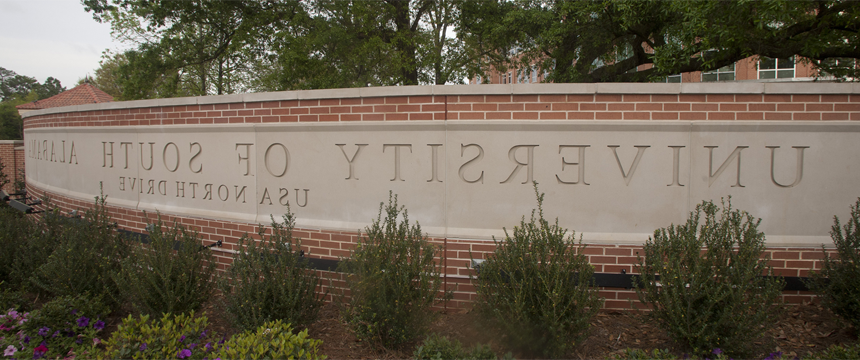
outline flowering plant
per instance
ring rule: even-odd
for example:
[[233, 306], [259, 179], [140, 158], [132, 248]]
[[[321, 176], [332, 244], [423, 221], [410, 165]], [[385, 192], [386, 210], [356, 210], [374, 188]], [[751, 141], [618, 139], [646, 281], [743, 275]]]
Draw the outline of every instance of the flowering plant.
[[[4, 356], [9, 357], [19, 352], [25, 356], [35, 359], [48, 358], [62, 358], [67, 359], [94, 354], [101, 341], [98, 337], [98, 333], [105, 327], [105, 323], [97, 319], [93, 321], [85, 316], [81, 316], [76, 319], [76, 325], [71, 325], [62, 329], [53, 329], [44, 325], [30, 335], [27, 330], [20, 328], [11, 336], [0, 337], [0, 348], [4, 349]], [[28, 321], [26, 314], [15, 313], [19, 325], [23, 324]], [[11, 312], [4, 316], [9, 319]]]

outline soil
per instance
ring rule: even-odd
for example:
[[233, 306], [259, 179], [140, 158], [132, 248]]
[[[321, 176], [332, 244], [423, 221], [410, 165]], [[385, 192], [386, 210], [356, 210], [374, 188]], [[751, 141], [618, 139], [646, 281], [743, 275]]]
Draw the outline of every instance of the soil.
[[[852, 328], [825, 308], [815, 303], [787, 306], [778, 320], [756, 344], [760, 351], [756, 358], [761, 359], [773, 352], [782, 351], [784, 360], [805, 356], [815, 352], [819, 352], [834, 344], [852, 344], [857, 342], [857, 335]], [[627, 349], [641, 349], [649, 352], [655, 349], [667, 349], [680, 356], [684, 355], [684, 349], [673, 343], [666, 333], [648, 322], [643, 313], [628, 311], [602, 311], [592, 320], [588, 338], [572, 350], [568, 357], [572, 359], [604, 359], [623, 352]], [[399, 349], [384, 349], [359, 341], [339, 316], [337, 306], [328, 303], [321, 309], [319, 319], [308, 327], [309, 335], [313, 338], [322, 340], [321, 352], [330, 359], [409, 359], [420, 342], [406, 344]], [[510, 351], [516, 359], [526, 359], [530, 357], [507, 346], [503, 336], [483, 328], [475, 312], [461, 311], [440, 312], [439, 319], [432, 325], [430, 331], [460, 342], [467, 348], [479, 343], [488, 344], [501, 356]], [[210, 304], [204, 309], [210, 321], [210, 329], [229, 336], [237, 332], [216, 306]], [[108, 322], [107, 332], [113, 331], [121, 321], [121, 316], [115, 315]]]

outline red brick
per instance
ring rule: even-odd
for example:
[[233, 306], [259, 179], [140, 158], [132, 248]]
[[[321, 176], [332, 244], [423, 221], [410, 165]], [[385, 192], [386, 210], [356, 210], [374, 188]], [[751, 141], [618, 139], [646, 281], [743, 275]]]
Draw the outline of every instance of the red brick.
[[624, 94], [623, 97], [623, 101], [626, 102], [650, 102], [651, 100], [651, 96], [649, 95], [635, 94]]
[[632, 270], [632, 266], [628, 265], [604, 265], [603, 268], [603, 272], [606, 273], [610, 273], [614, 274], [621, 273], [623, 269], [625, 273], [630, 273]]
[[511, 96], [509, 95], [487, 95], [486, 98], [486, 102], [507, 103], [511, 102]]
[[312, 107], [319, 106], [319, 100], [299, 100], [299, 106], [306, 107]]
[[766, 112], [768, 113], [765, 113], [765, 120], [792, 120], [792, 114], [790, 113]]
[[735, 95], [735, 101], [738, 102], [761, 102], [762, 100], [762, 95], [754, 94], [739, 94]]
[[[663, 109], [663, 104], [661, 103], [639, 103], [635, 104], [635, 109], [639, 111], [662, 111]], [[670, 104], [673, 105], [680, 105], [678, 104]]]
[[409, 116], [409, 120], [433, 120], [433, 114], [431, 113], [410, 113]]
[[594, 95], [580, 95], [576, 94], [578, 95], [568, 95], [568, 102], [593, 102], [594, 100]]
[[813, 268], [814, 262], [812, 261], [786, 261], [786, 267], [789, 268], [798, 268], [809, 269]]
[[709, 94], [705, 97], [707, 98], [706, 102], [734, 102], [734, 95], [722, 94]]
[[339, 121], [340, 115], [336, 114], [321, 114], [323, 115], [319, 115], [319, 121]]
[[679, 118], [679, 113], [677, 112], [652, 112], [651, 115], [652, 120], [678, 120]]
[[[460, 96], [456, 98], [456, 102], [478, 103], [486, 102], [485, 101], [485, 97], [482, 95], [463, 95], [465, 96]], [[451, 99], [449, 99], [449, 104], [451, 101]]]
[[581, 119], [591, 120], [595, 118], [595, 113], [593, 112], [569, 112], [568, 115], [568, 119], [572, 119], [583, 120]]
[[513, 95], [512, 100], [514, 102], [537, 102], [538, 100], [538, 96], [536, 95]]
[[[546, 111], [551, 109], [552, 104], [542, 103], [527, 103], [523, 105], [525, 105], [525, 109], [523, 110], [530, 111]], [[577, 104], [569, 104], [572, 105], [577, 106]], [[566, 102], [565, 105], [567, 105]], [[570, 109], [565, 109], [568, 110]]]
[[374, 112], [381, 113], [385, 113], [396, 112], [397, 110], [397, 105], [378, 105], [374, 106]]
[[607, 248], [603, 251], [605, 255], [613, 255], [626, 256], [630, 256], [632, 253], [632, 249], [626, 248]]
[[595, 111], [593, 110], [601, 111], [605, 111], [606, 109], [606, 103], [583, 103], [579, 104], [579, 109], [583, 111]]
[[678, 102], [679, 98], [678, 95], [654, 94], [655, 95], [651, 95], [651, 101], [654, 102]]
[[635, 110], [635, 105], [631, 103], [609, 103], [607, 109], [610, 111], [631, 111]]
[[375, 97], [371, 98], [363, 98], [362, 100], [362, 104], [368, 105], [375, 104], [384, 104], [385, 102], [385, 98], [383, 97]]
[[693, 103], [695, 104], [692, 104], [692, 111], [718, 111], [720, 105], [716, 104], [715, 104]]
[[385, 114], [385, 120], [388, 121], [399, 121], [408, 120], [408, 114], [402, 113], [389, 113]]
[[847, 113], [822, 113], [822, 120], [830, 121], [837, 120], [849, 120], [849, 114]]
[[432, 96], [409, 96], [408, 99], [408, 103], [431, 103], [434, 101], [433, 100]]
[[819, 102], [820, 100], [820, 95], [792, 95], [792, 101], [795, 102]]
[[319, 116], [317, 115], [300, 115], [299, 118], [299, 122], [316, 122], [319, 120]]
[[567, 102], [567, 95], [540, 95], [539, 100], [541, 102]]
[[794, 112], [793, 117], [794, 120], [815, 121], [821, 120], [821, 113], [795, 113]]
[[663, 104], [663, 110], [666, 111], [690, 111], [692, 106], [688, 103], [665, 103], [667, 104]]
[[[860, 104], [835, 104], [835, 106], [834, 110], [837, 111], [860, 111]], [[809, 106], [811, 105], [807, 105], [807, 109]]]
[[627, 119], [634, 120], [650, 120], [650, 113], [648, 112], [625, 112], [623, 113], [623, 117], [626, 121]]
[[401, 96], [397, 97], [386, 97], [385, 100], [385, 104], [406, 104], [409, 102], [409, 98], [405, 96]]
[[611, 120], [618, 119], [622, 119], [622, 113], [620, 112], [598, 112], [596, 113], [595, 114], [595, 118], [598, 119]]
[[457, 117], [458, 119], [467, 120], [485, 119], [485, 113], [483, 112], [464, 112], [460, 113], [449, 113], [449, 118], [453, 115]]
[[722, 103], [719, 108], [721, 109], [718, 111], [730, 112], [747, 111], [747, 105], [742, 103]]
[[513, 119], [538, 119], [539, 117], [538, 113], [536, 112], [513, 112]]
[[777, 111], [790, 112], [796, 112], [805, 111], [805, 107], [804, 104], [796, 104], [790, 103], [788, 104], [777, 104]]
[[596, 94], [595, 97], [595, 101], [614, 102], [619, 102], [623, 101], [623, 95], [619, 94]]
[[763, 120], [763, 113], [761, 112], [739, 112], [736, 114], [737, 120]]
[[313, 107], [315, 108], [310, 108], [310, 113], [313, 114], [326, 114], [330, 113], [330, 108], [328, 107]]
[[501, 104], [497, 104], [498, 106], [498, 111], [521, 111], [525, 108], [523, 104], [512, 104], [508, 103], [508, 104], [503, 103]]
[[485, 115], [487, 119], [511, 119], [511, 113], [509, 112], [487, 112]]
[[397, 111], [400, 112], [420, 112], [421, 110], [421, 106], [419, 105], [398, 105], [397, 107]]
[[800, 254], [801, 253], [797, 252], [796, 252], [774, 251], [771, 256], [771, 258], [775, 260], [782, 259], [798, 259], [800, 258]]
[[735, 120], [735, 114], [733, 113], [719, 112], [709, 112], [708, 115], [708, 120]]
[[801, 258], [804, 259], [812, 259], [817, 260], [824, 259], [825, 257], [824, 253], [820, 251], [806, 251], [801, 253]]
[[748, 105], [749, 111], [775, 111], [776, 109], [776, 105], [771, 103], [772, 104], [750, 104]]
[[764, 95], [764, 101], [767, 102], [791, 102], [791, 95]]
[[821, 101], [824, 102], [848, 102], [849, 100], [849, 96], [847, 95], [821, 95]]
[[360, 98], [342, 98], [340, 101], [340, 105], [358, 105], [362, 104], [362, 99]]
[[580, 104], [578, 103], [556, 103], [552, 104], [552, 110], [557, 111], [575, 111], [580, 110]]
[[421, 106], [421, 111], [428, 112], [432, 112], [445, 111], [446, 108], [444, 104], [425, 104]]

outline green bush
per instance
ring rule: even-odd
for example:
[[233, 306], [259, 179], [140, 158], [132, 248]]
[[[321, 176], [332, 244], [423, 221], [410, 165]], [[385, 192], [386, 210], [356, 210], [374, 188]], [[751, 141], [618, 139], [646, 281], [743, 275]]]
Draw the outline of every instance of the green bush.
[[567, 237], [567, 230], [545, 220], [542, 208], [544, 194], [540, 194], [534, 183], [538, 203], [537, 214], [533, 209], [529, 223], [522, 218], [519, 226], [514, 227], [512, 237], [505, 228], [506, 238], [502, 241], [494, 240], [496, 244], [495, 252], [481, 266], [475, 283], [478, 297], [475, 307], [484, 318], [504, 332], [512, 345], [531, 353], [552, 357], [561, 357], [573, 346], [586, 337], [590, 319], [601, 309], [603, 300], [598, 296], [597, 288], [591, 288], [593, 268], [582, 253], [583, 245], [575, 241], [573, 232]]
[[40, 309], [30, 312], [29, 320], [22, 325], [22, 329], [29, 334], [34, 334], [43, 328], [51, 329], [51, 334], [55, 331], [74, 328], [77, 324], [77, 320], [83, 316], [94, 321], [109, 314], [110, 308], [104, 304], [100, 297], [91, 297], [85, 293], [81, 295], [70, 295], [57, 297], [46, 303]]
[[[419, 223], [410, 224], [406, 210], [397, 204], [397, 196], [390, 196], [389, 205], [380, 205], [379, 217], [366, 229], [366, 236], [360, 239], [350, 258], [341, 262], [339, 270], [348, 274], [345, 279], [350, 292], [347, 305], [342, 308], [342, 315], [351, 326], [358, 338], [385, 346], [395, 346], [414, 339], [424, 334], [428, 326], [437, 314], [429, 308], [439, 300], [441, 285], [440, 268], [433, 259], [439, 248], [430, 243], [422, 233]], [[398, 223], [397, 218], [402, 214], [403, 220]]]
[[166, 227], [159, 216], [158, 222], [146, 226], [149, 230], [149, 243], [134, 246], [131, 255], [121, 263], [121, 271], [114, 276], [123, 296], [141, 313], [157, 316], [163, 313], [176, 314], [199, 310], [204, 303], [209, 300], [213, 293], [216, 262], [209, 249], [203, 248], [196, 232], [190, 231], [180, 224], [174, 223], [173, 227]]
[[644, 259], [640, 256], [637, 270], [641, 275], [634, 278], [637, 285], [637, 294], [640, 301], [654, 308], [647, 315], [679, 344], [687, 347], [696, 355], [705, 355], [718, 347], [730, 355], [750, 356], [752, 343], [763, 335], [766, 325], [775, 320], [779, 307], [774, 305], [779, 301], [784, 282], [781, 277], [763, 277], [770, 274], [770, 268], [762, 254], [765, 248], [765, 235], [756, 229], [760, 221], [745, 212], [731, 209], [731, 203], [723, 203], [722, 211], [710, 201], [698, 205], [685, 224], [656, 230], [653, 238], [649, 238], [644, 247]]
[[237, 359], [323, 359], [327, 357], [320, 354], [319, 348], [323, 341], [309, 338], [307, 330], [294, 335], [291, 326], [280, 321], [266, 322], [254, 332], [247, 331], [241, 334], [234, 335], [213, 353], [208, 358]]
[[196, 317], [193, 311], [188, 313], [175, 315], [165, 314], [158, 320], [150, 320], [149, 315], [142, 315], [136, 318], [131, 315], [124, 319], [122, 323], [109, 339], [104, 341], [105, 349], [97, 356], [102, 359], [201, 359], [205, 357], [214, 358], [211, 353], [216, 352], [220, 342], [216, 341], [216, 333], [207, 331], [208, 323], [208, 318], [204, 315]]
[[651, 353], [640, 349], [632, 349], [628, 348], [621, 354], [615, 354], [607, 358], [613, 360], [676, 360], [680, 359], [678, 356], [665, 349], [653, 349]]
[[86, 211], [84, 219], [64, 218], [54, 212], [46, 214], [46, 218], [62, 218], [44, 220], [47, 227], [54, 226], [47, 223], [58, 222], [59, 230], [51, 232], [59, 238], [54, 248], [38, 249], [42, 251], [50, 251], [47, 261], [38, 267], [31, 278], [31, 282], [43, 291], [54, 296], [74, 295], [88, 293], [96, 297], [101, 297], [112, 308], [119, 306], [115, 300], [119, 292], [110, 275], [119, 270], [121, 260], [128, 255], [128, 246], [119, 233], [115, 231], [116, 226], [107, 213], [104, 195], [96, 198], [94, 207]]
[[[498, 358], [488, 345], [477, 344], [470, 350], [464, 349], [461, 343], [455, 340], [451, 341], [446, 337], [440, 336], [434, 333], [427, 337], [422, 344], [414, 352], [412, 357], [416, 360], [438, 360], [449, 359], [482, 360], [487, 359], [496, 360]], [[509, 352], [505, 358], [513, 358]]]
[[833, 360], [860, 359], [860, 344], [850, 344], [846, 345], [832, 345], [823, 351], [812, 355], [813, 356], [803, 356], [804, 359]]
[[226, 275], [219, 284], [223, 297], [224, 305], [234, 324], [242, 329], [249, 330], [254, 329], [269, 321], [282, 320], [300, 327], [308, 325], [316, 319], [320, 308], [324, 303], [325, 294], [315, 292], [320, 282], [319, 275], [310, 267], [306, 258], [301, 257], [301, 241], [292, 237], [295, 220], [288, 208], [283, 225], [272, 220], [272, 234], [267, 237], [262, 225], [258, 233], [261, 239], [259, 243], [247, 235], [241, 238], [237, 246], [238, 250]]
[[808, 283], [811, 289], [821, 296], [823, 302], [831, 311], [845, 319], [853, 325], [855, 329], [860, 330], [860, 198], [851, 208], [851, 218], [846, 225], [841, 226], [838, 217], [834, 217], [834, 223], [830, 233], [838, 254], [838, 259], [833, 259], [825, 255], [822, 271], [813, 273], [812, 277]]
[[0, 281], [0, 314], [4, 313], [9, 310], [15, 310], [22, 311], [24, 307], [25, 303], [22, 292], [14, 290], [10, 287], [6, 286], [6, 282]]
[[26, 244], [30, 236], [34, 233], [35, 223], [28, 217], [21, 212], [4, 204], [0, 208], [0, 250], [0, 265], [0, 282], [5, 282], [6, 285], [18, 289], [24, 288], [33, 269], [27, 269], [27, 271], [22, 273], [16, 272], [17, 268], [14, 266], [18, 258], [24, 256], [23, 251], [27, 250]]

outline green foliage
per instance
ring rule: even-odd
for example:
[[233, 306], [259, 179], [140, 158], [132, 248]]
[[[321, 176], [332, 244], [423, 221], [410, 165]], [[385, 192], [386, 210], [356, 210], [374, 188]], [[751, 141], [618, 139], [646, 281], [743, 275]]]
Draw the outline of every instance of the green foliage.
[[[366, 230], [366, 236], [360, 239], [350, 257], [339, 264], [339, 271], [347, 273], [346, 282], [350, 292], [348, 303], [342, 309], [343, 316], [360, 339], [386, 346], [396, 346], [422, 335], [437, 314], [429, 308], [439, 300], [441, 285], [440, 268], [433, 259], [439, 248], [430, 243], [422, 232], [419, 223], [410, 224], [406, 209], [398, 206], [396, 196], [390, 195], [388, 206], [380, 205], [379, 216]], [[402, 213], [402, 221], [398, 222], [398, 218]]]
[[[414, 352], [412, 357], [416, 360], [434, 360], [451, 359], [480, 360], [489, 359], [494, 360], [499, 359], [491, 349], [489, 345], [476, 344], [472, 349], [464, 349], [461, 343], [457, 340], [451, 341], [446, 337], [438, 335], [434, 333], [427, 337], [422, 344]], [[512, 358], [509, 352], [505, 358]]]
[[[48, 222], [62, 222], [58, 231], [51, 233], [59, 238], [55, 247], [37, 249], [41, 252], [50, 251], [47, 261], [36, 268], [31, 277], [31, 282], [41, 290], [55, 296], [72, 295], [88, 293], [95, 297], [102, 297], [112, 308], [120, 305], [113, 300], [118, 296], [118, 290], [110, 275], [119, 270], [121, 261], [128, 255], [128, 247], [119, 234], [106, 209], [105, 196], [95, 198], [94, 207], [87, 210], [83, 219], [65, 219], [44, 220]], [[61, 217], [57, 212], [45, 214], [45, 217]]]
[[292, 233], [295, 222], [294, 215], [287, 210], [283, 225], [272, 219], [272, 233], [267, 237], [261, 225], [259, 231], [260, 243], [246, 235], [240, 239], [231, 265], [226, 275], [219, 284], [223, 297], [224, 304], [235, 325], [242, 329], [250, 330], [258, 327], [269, 321], [280, 320], [299, 326], [306, 326], [316, 319], [319, 309], [324, 303], [325, 293], [316, 294], [316, 289], [320, 282], [319, 275], [309, 267], [307, 259], [301, 257], [301, 243], [299, 239], [294, 239]]
[[165, 226], [159, 215], [156, 223], [148, 225], [149, 233], [149, 243], [134, 246], [130, 256], [121, 263], [121, 271], [114, 275], [114, 279], [117, 283], [123, 296], [140, 312], [155, 316], [163, 313], [178, 314], [198, 310], [211, 296], [213, 292], [216, 263], [209, 249], [203, 248], [197, 233], [192, 231], [177, 223], [170, 227]]
[[475, 305], [481, 315], [506, 333], [512, 345], [532, 353], [552, 357], [560, 357], [586, 337], [590, 319], [595, 315], [602, 305], [603, 299], [599, 297], [596, 288], [591, 288], [593, 268], [582, 253], [585, 245], [576, 245], [573, 232], [567, 237], [567, 230], [545, 220], [542, 208], [544, 194], [540, 194], [534, 183], [538, 203], [537, 214], [533, 209], [529, 223], [522, 218], [519, 226], [514, 227], [512, 237], [505, 228], [506, 238], [502, 241], [494, 240], [496, 244], [495, 252], [481, 265], [476, 282], [476, 289], [479, 299]]
[[656, 230], [653, 238], [649, 238], [644, 247], [644, 258], [640, 257], [637, 269], [641, 276], [635, 277], [639, 301], [654, 308], [647, 315], [669, 334], [671, 338], [697, 355], [705, 355], [719, 347], [731, 355], [750, 356], [753, 342], [763, 335], [766, 325], [774, 320], [779, 309], [776, 305], [785, 282], [780, 277], [762, 277], [771, 273], [766, 258], [762, 257], [765, 246], [765, 235], [757, 230], [759, 222], [746, 212], [732, 209], [730, 202], [720, 209], [709, 200], [698, 205], [685, 224]]
[[859, 359], [860, 359], [860, 342], [855, 344], [837, 345], [832, 345], [823, 351], [812, 355], [803, 357], [805, 359], [830, 360]]
[[[75, 315], [73, 322], [58, 322], [56, 327], [43, 326], [35, 327], [30, 314], [11, 311], [0, 316], [0, 323], [4, 323], [0, 328], [0, 348], [4, 349], [5, 356], [13, 356], [36, 359], [43, 358], [51, 359], [80, 357], [89, 358], [96, 353], [96, 345], [101, 341], [97, 338], [105, 325], [103, 321], [83, 315]], [[61, 316], [49, 319], [43, 316], [35, 321], [41, 325], [54, 324]], [[69, 308], [51, 305], [52, 309], [45, 311], [64, 310], [69, 314]]]
[[77, 320], [83, 317], [90, 319], [94, 322], [110, 313], [110, 308], [106, 306], [100, 297], [92, 297], [87, 294], [69, 295], [57, 297], [46, 303], [39, 309], [31, 312], [28, 321], [23, 324], [22, 329], [29, 334], [36, 334], [41, 328], [45, 327], [49, 328], [51, 333], [58, 330], [71, 329], [77, 327]]
[[851, 208], [851, 218], [843, 227], [840, 223], [838, 217], [834, 217], [834, 223], [830, 233], [838, 254], [838, 258], [831, 258], [825, 254], [824, 264], [821, 272], [814, 272], [808, 284], [812, 290], [819, 294], [828, 308], [851, 323], [855, 329], [860, 329], [860, 197]]
[[193, 312], [175, 315], [165, 314], [159, 319], [151, 320], [148, 314], [136, 318], [129, 315], [108, 340], [104, 341], [105, 349], [97, 356], [101, 359], [175, 359], [184, 350], [188, 350], [187, 359], [202, 359], [216, 349], [215, 333], [207, 331], [208, 319], [205, 315], [197, 316]]
[[607, 359], [616, 360], [676, 360], [680, 359], [678, 356], [665, 349], [654, 349], [650, 352], [639, 349], [634, 349], [628, 348], [621, 354], [615, 354]]
[[279, 321], [265, 323], [253, 332], [249, 331], [233, 336], [220, 347], [216, 353], [211, 354], [209, 358], [238, 359], [318, 359], [322, 360], [326, 358], [319, 349], [323, 341], [309, 338], [307, 330], [294, 334], [290, 325]]
[[0, 281], [0, 314], [4, 314], [6, 311], [11, 310], [23, 311], [25, 303], [22, 292], [14, 290], [8, 286], [4, 283], [6, 282]]
[[0, 140], [18, 140], [23, 139], [23, 122], [16, 108], [16, 104], [13, 102], [0, 103]]
[[23, 272], [16, 272], [16, 261], [23, 257], [31, 254], [25, 253], [27, 240], [31, 235], [35, 228], [35, 223], [21, 212], [8, 206], [0, 206], [0, 250], [0, 264], [4, 264], [0, 269], [0, 282], [5, 282], [5, 285], [16, 289], [23, 288], [32, 269], [27, 269]]

